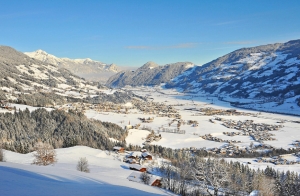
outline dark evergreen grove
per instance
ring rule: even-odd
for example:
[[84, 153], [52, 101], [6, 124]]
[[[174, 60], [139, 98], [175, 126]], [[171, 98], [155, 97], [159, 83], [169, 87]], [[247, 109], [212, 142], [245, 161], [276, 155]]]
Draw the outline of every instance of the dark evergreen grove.
[[67, 112], [60, 110], [54, 110], [50, 112], [42, 108], [41, 108], [31, 112], [27, 109], [23, 111], [20, 110], [14, 113], [4, 113], [0, 114], [0, 141], [3, 145], [3, 148], [9, 150], [21, 153], [27, 153], [33, 151], [36, 143], [40, 141], [51, 144], [55, 148], [69, 147], [77, 145], [83, 145], [100, 149], [112, 149], [115, 144], [108, 138], [113, 138], [121, 141], [119, 145], [125, 145], [125, 139], [128, 133], [119, 126], [115, 124], [107, 122], [102, 122], [98, 120], [89, 119], [83, 114], [70, 110]]

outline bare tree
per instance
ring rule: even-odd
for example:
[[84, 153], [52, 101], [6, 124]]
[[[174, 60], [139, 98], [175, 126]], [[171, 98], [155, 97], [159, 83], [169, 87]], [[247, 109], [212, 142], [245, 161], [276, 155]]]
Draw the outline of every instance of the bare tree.
[[254, 180], [254, 184], [253, 185], [256, 190], [259, 190], [259, 196], [272, 196], [276, 195], [275, 190], [275, 180], [271, 178], [269, 178], [261, 174], [258, 174]]
[[0, 144], [0, 162], [4, 162], [5, 160], [4, 152], [2, 146], [2, 144]]
[[142, 174], [141, 172], [140, 178], [143, 183], [148, 185], [150, 181], [150, 177], [148, 173], [147, 172], [143, 172]]
[[[192, 175], [194, 179], [203, 185], [203, 189], [206, 190], [207, 193], [211, 195], [218, 195], [220, 188], [224, 188], [226, 187], [228, 182], [229, 182], [229, 173], [226, 168], [226, 164], [224, 160], [220, 160], [216, 158], [206, 160], [202, 158], [197, 157], [193, 159], [192, 166], [193, 171]], [[211, 193], [210, 188], [214, 189], [213, 194]]]
[[44, 165], [44, 166], [48, 165], [53, 164], [57, 161], [56, 158], [56, 154], [54, 149], [51, 145], [46, 143], [38, 142], [35, 147], [36, 152], [33, 155], [35, 158], [33, 162], [33, 164], [40, 165]]
[[88, 161], [85, 157], [81, 157], [78, 162], [77, 165], [77, 170], [83, 172], [89, 173], [90, 172], [89, 168]]

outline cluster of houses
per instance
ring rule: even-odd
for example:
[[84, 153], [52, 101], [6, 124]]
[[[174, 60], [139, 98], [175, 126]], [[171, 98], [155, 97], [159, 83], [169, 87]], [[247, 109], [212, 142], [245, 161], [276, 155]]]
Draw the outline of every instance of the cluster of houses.
[[241, 133], [237, 132], [223, 132], [224, 135], [230, 136], [241, 135], [250, 136], [256, 141], [268, 141], [275, 140], [277, 139], [270, 137], [275, 135], [273, 134], [268, 132], [271, 131], [276, 131], [283, 127], [283, 125], [271, 125], [263, 123], [254, 123], [253, 120], [239, 121], [230, 120], [226, 120], [222, 118], [216, 117], [215, 120], [222, 121], [223, 123], [222, 125], [226, 127], [231, 129], [235, 129], [241, 131]]
[[121, 104], [116, 104], [109, 102], [105, 102], [103, 103], [97, 104], [96, 109], [95, 107], [96, 111], [101, 112], [111, 112], [124, 114], [128, 114], [129, 109], [133, 109], [133, 107], [128, 107]]
[[123, 147], [115, 146], [112, 150], [118, 153], [122, 153], [125, 154], [123, 161], [129, 164], [129, 169], [134, 171], [127, 177], [128, 180], [136, 182], [141, 183], [147, 184], [151, 186], [156, 186], [160, 187], [161, 185], [161, 177], [159, 176], [154, 175], [150, 174], [146, 167], [142, 165], [147, 161], [153, 159], [152, 155], [145, 149], [142, 149], [139, 153], [138, 151], [130, 152], [126, 152], [124, 148]]
[[285, 159], [282, 156], [278, 155], [280, 156], [275, 156], [271, 158], [267, 158], [259, 157], [255, 160], [259, 163], [272, 163], [276, 165], [289, 165], [300, 164], [300, 160], [296, 161], [293, 161]]
[[221, 148], [217, 148], [205, 149], [206, 152], [210, 154], [216, 154], [232, 156], [241, 155], [239, 154], [245, 153], [250, 150], [244, 147], [241, 147], [229, 144], [225, 147]]
[[72, 103], [68, 104], [58, 107], [58, 110], [62, 110], [67, 111], [70, 109], [80, 112], [85, 112], [87, 110], [96, 108], [96, 106], [97, 105], [93, 104], [78, 102], [74, 102], [76, 103]]
[[158, 131], [159, 132], [173, 133], [180, 134], [185, 134], [186, 133], [185, 130], [183, 130], [176, 128], [166, 128], [160, 127]]
[[161, 134], [155, 134], [153, 130], [147, 137], [145, 143], [144, 141], [143, 145], [148, 145], [152, 142], [154, 141], [158, 141], [162, 139], [162, 138]]
[[169, 105], [167, 105], [163, 103], [151, 102], [147, 101], [135, 100], [137, 99], [133, 100], [132, 99], [132, 104], [139, 110], [143, 112], [145, 114], [154, 114], [160, 117], [168, 117], [170, 118], [175, 117], [173, 118], [181, 117], [178, 112], [175, 108]]
[[253, 116], [253, 114], [251, 113], [239, 112], [234, 109], [225, 110], [212, 108], [210, 107], [206, 107], [208, 108], [200, 108], [199, 111], [200, 113], [201, 111], [202, 115], [211, 116], [216, 115], [233, 116], [237, 116], [241, 115], [246, 116]]
[[[113, 151], [117, 153], [120, 153], [125, 155], [123, 161], [127, 163], [132, 164], [130, 167], [133, 169], [131, 170], [137, 170], [134, 165], [140, 165], [146, 161], [151, 160], [153, 159], [152, 155], [148, 152], [147, 151], [146, 149], [142, 149], [140, 152], [136, 151], [132, 152], [127, 152], [124, 147], [116, 146], [114, 148], [113, 146]], [[144, 169], [141, 165], [139, 171]]]
[[235, 143], [239, 143], [242, 141], [232, 140], [224, 140], [220, 138], [212, 136], [211, 134], [206, 134], [203, 136], [199, 136], [202, 138], [206, 140], [208, 140], [218, 142]]

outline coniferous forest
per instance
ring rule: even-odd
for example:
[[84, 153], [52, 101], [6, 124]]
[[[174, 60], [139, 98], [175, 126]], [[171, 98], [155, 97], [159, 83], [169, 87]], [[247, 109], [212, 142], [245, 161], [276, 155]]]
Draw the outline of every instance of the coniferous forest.
[[46, 109], [41, 108], [31, 112], [27, 109], [23, 111], [20, 110], [14, 113], [0, 113], [0, 136], [2, 144], [5, 149], [21, 153], [27, 153], [33, 151], [35, 144], [39, 141], [45, 142], [50, 144], [55, 148], [68, 147], [78, 145], [83, 145], [100, 149], [111, 149], [116, 144], [108, 138], [114, 138], [124, 143], [127, 132], [125, 131], [119, 126], [115, 124], [107, 122], [102, 122], [98, 120], [90, 120], [83, 114], [70, 110], [67, 112], [60, 110], [47, 111]]

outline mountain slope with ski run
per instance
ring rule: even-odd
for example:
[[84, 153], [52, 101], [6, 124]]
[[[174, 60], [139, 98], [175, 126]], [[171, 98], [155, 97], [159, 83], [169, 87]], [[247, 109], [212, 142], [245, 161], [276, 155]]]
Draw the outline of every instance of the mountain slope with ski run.
[[40, 49], [33, 52], [25, 52], [24, 54], [28, 55], [30, 57], [41, 61], [47, 63], [55, 65], [59, 67], [60, 68], [64, 68], [79, 76], [90, 80], [99, 81], [105, 82], [110, 76], [122, 70], [120, 68], [114, 64], [108, 64], [97, 61], [95, 61], [89, 58], [81, 59], [79, 59], [59, 58]]

